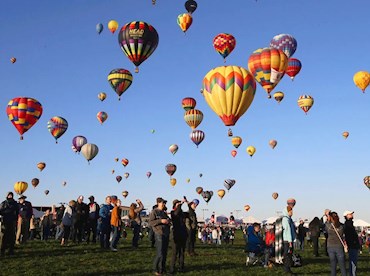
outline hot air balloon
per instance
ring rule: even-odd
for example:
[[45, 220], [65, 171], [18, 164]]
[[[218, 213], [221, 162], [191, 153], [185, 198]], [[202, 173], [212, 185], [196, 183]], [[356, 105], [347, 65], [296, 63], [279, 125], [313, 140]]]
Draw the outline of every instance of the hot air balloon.
[[191, 14], [197, 9], [197, 5], [196, 1], [192, 0], [187, 0], [185, 3], [185, 9]]
[[155, 132], [154, 128], [153, 130], [152, 128], [151, 133], [154, 134]]
[[198, 147], [200, 143], [204, 140], [205, 136], [204, 132], [200, 130], [193, 130], [190, 134], [190, 138], [197, 147]]
[[47, 195], [49, 194], [49, 190], [45, 190], [44, 192], [46, 196]]
[[19, 195], [23, 194], [27, 189], [28, 187], [28, 183], [23, 181], [19, 181], [15, 183], [14, 188], [15, 193], [17, 193]]
[[233, 133], [231, 128], [229, 128], [228, 131], [228, 136], [231, 137], [233, 136]]
[[270, 93], [283, 77], [288, 64], [288, 59], [282, 50], [270, 48], [260, 48], [253, 52], [250, 56], [248, 62], [248, 66], [249, 70], [256, 80], [268, 94], [268, 98], [271, 98]]
[[251, 207], [249, 205], [245, 205], [244, 207], [245, 211], [249, 212], [247, 211], [249, 211]]
[[370, 190], [370, 176], [366, 176], [363, 181], [364, 181], [365, 186], [367, 186]]
[[364, 94], [365, 90], [370, 83], [370, 73], [366, 71], [359, 71], [354, 75], [353, 80], [356, 86], [361, 89]]
[[99, 35], [103, 30], [104, 29], [103, 24], [99, 23], [96, 25], [96, 30]]
[[124, 191], [123, 190], [122, 195], [125, 199], [128, 195], [129, 194], [128, 191]]
[[235, 136], [231, 138], [231, 142], [234, 147], [237, 148], [241, 145], [242, 141], [242, 138], [238, 136]]
[[236, 150], [232, 150], [231, 153], [232, 157], [235, 157], [237, 155], [237, 151]]
[[125, 174], [124, 172], [124, 177], [127, 179], [128, 178], [130, 174], [126, 172]]
[[177, 23], [181, 29], [184, 33], [188, 30], [191, 25], [193, 20], [191, 14], [187, 13], [183, 13], [183, 14], [178, 15], [177, 19]]
[[14, 57], [13, 57], [9, 60], [14, 64], [16, 62], [16, 58]]
[[170, 184], [173, 186], [175, 186], [177, 182], [176, 178], [171, 178], [170, 180]]
[[173, 144], [169, 147], [169, 150], [174, 156], [178, 150], [178, 145], [174, 144]]
[[185, 97], [187, 98], [182, 99], [182, 106], [185, 111], [191, 110], [195, 108], [196, 104], [196, 100], [195, 99], [190, 97]]
[[117, 177], [116, 175], [116, 180], [119, 184], [122, 180], [122, 176], [118, 175]]
[[178, 167], [174, 164], [167, 164], [165, 167], [165, 169], [167, 173], [170, 177], [176, 172], [177, 168]]
[[97, 117], [98, 121], [102, 124], [105, 122], [108, 117], [108, 114], [106, 112], [102, 111], [97, 113]]
[[80, 152], [83, 145], [85, 145], [87, 143], [87, 139], [83, 136], [79, 135], [80, 136], [75, 136], [72, 141], [72, 144], [74, 148], [75, 148], [77, 152]]
[[100, 101], [104, 101], [106, 98], [106, 93], [102, 92], [98, 94], [98, 97]]
[[201, 172], [199, 175], [200, 179], [203, 175]]
[[269, 143], [270, 147], [273, 149], [276, 147], [277, 143], [277, 141], [275, 140], [270, 140]]
[[113, 20], [109, 21], [108, 25], [108, 29], [110, 30], [113, 35], [114, 33], [118, 28], [119, 25], [117, 21]]
[[217, 193], [220, 198], [222, 199], [223, 198], [225, 194], [225, 190], [221, 189], [219, 189]]
[[236, 45], [236, 41], [233, 35], [225, 33], [221, 33], [221, 34], [216, 35], [214, 39], [213, 40], [213, 45], [216, 51], [224, 58], [224, 62], [226, 62], [226, 58], [234, 49]]
[[37, 187], [39, 183], [39, 179], [37, 178], [33, 178], [31, 182], [32, 185], [35, 189]]
[[278, 193], [274, 192], [272, 195], [272, 196], [275, 201], [278, 197], [279, 196]]
[[280, 91], [276, 92], [273, 94], [274, 99], [279, 103], [283, 100], [284, 96], [284, 93]]
[[184, 119], [189, 126], [193, 129], [197, 128], [198, 125], [202, 122], [203, 118], [203, 114], [200, 110], [194, 109], [192, 109], [185, 112]]
[[151, 176], [152, 174], [149, 170], [146, 174], [147, 178], [149, 179]]
[[188, 178], [186, 179], [187, 183], [190, 183], [190, 178]]
[[121, 160], [122, 165], [125, 167], [128, 165], [129, 161], [128, 159], [124, 158]]
[[208, 203], [211, 199], [213, 195], [213, 192], [211, 191], [203, 191], [202, 194], [202, 196], [206, 203]]
[[285, 69], [285, 73], [289, 76], [293, 82], [295, 76], [299, 73], [302, 67], [301, 63], [298, 59], [294, 58], [289, 58], [288, 61], [288, 65], [286, 71]]
[[274, 36], [270, 43], [270, 47], [273, 48], [278, 49], [283, 51], [285, 55], [289, 58], [294, 54], [297, 48], [297, 43], [296, 39], [292, 36], [288, 34], [280, 34], [275, 36]]
[[113, 69], [108, 75], [108, 81], [110, 84], [112, 88], [116, 93], [118, 95], [118, 99], [120, 100], [120, 96], [129, 88], [132, 83], [133, 79], [131, 72], [125, 69]]
[[46, 167], [46, 163], [42, 162], [40, 162], [37, 164], [37, 168], [41, 171]]
[[227, 179], [224, 181], [224, 185], [227, 190], [229, 190], [235, 185], [236, 181], [232, 179]]
[[65, 186], [66, 186], [67, 182], [65, 181], [63, 181], [62, 185]]
[[61, 137], [66, 131], [68, 127], [68, 123], [63, 117], [55, 116], [50, 119], [47, 124], [47, 127], [52, 136], [55, 138], [57, 144], [57, 139]]
[[314, 99], [309, 95], [303, 95], [299, 97], [298, 101], [298, 105], [305, 113], [307, 116], [307, 113], [313, 105], [314, 103]]
[[345, 132], [344, 131], [342, 135], [346, 140], [348, 138], [349, 134], [350, 133], [346, 131]]
[[116, 158], [114, 159], [116, 163], [117, 162], [119, 161], [119, 158]]
[[248, 146], [246, 150], [247, 152], [250, 156], [251, 157], [255, 154], [256, 150], [257, 149], [253, 146]]
[[115, 172], [115, 170], [112, 170], [111, 173], [114, 174]]
[[19, 139], [23, 140], [23, 134], [31, 128], [38, 120], [41, 117], [43, 109], [41, 104], [36, 100], [32, 98], [22, 97], [17, 97], [8, 102], [8, 105], [6, 111], [8, 118], [21, 135]]
[[238, 120], [247, 110], [252, 102], [255, 94], [256, 84], [252, 75], [244, 68], [236, 66], [221, 66], [223, 67], [218, 67], [209, 71], [203, 80], [203, 95], [207, 103], [214, 112], [219, 116], [226, 126], [233, 126]]
[[71, 148], [76, 154], [78, 151], [75, 146], [72, 145]]
[[203, 192], [203, 188], [201, 187], [197, 187], [196, 190], [197, 193], [200, 194]]
[[81, 149], [81, 152], [82, 154], [88, 162], [88, 163], [98, 154], [99, 150], [98, 146], [94, 144], [88, 143], [84, 145], [83, 145]]
[[118, 38], [118, 41], [122, 51], [124, 52], [131, 62], [133, 62], [136, 66], [135, 72], [137, 73], [139, 70], [138, 66], [148, 58], [154, 51], [157, 48], [159, 39], [158, 34], [154, 27], [147, 23], [140, 21], [134, 21], [127, 24], [121, 28]]
[[295, 206], [296, 202], [297, 201], [293, 198], [289, 198], [287, 201], [287, 205], [291, 206], [293, 208]]

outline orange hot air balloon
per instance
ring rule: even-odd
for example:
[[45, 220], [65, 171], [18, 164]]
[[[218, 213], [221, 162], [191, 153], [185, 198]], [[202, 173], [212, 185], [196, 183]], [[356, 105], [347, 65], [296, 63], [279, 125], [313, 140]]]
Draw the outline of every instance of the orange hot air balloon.
[[275, 201], [278, 197], [279, 196], [277, 192], [274, 192], [272, 195], [272, 196]]
[[196, 100], [195, 99], [190, 97], [187, 97], [182, 100], [182, 106], [185, 111], [187, 111], [195, 108], [196, 104]]
[[232, 150], [231, 153], [231, 154], [234, 158], [237, 154], [237, 151], [236, 150]]
[[200, 194], [203, 192], [203, 188], [201, 187], [197, 187], [196, 190], [197, 193]]
[[17, 62], [16, 61], [16, 58], [14, 57], [13, 57], [9, 60], [13, 63]]
[[346, 140], [348, 138], [349, 134], [350, 133], [346, 131], [345, 132], [344, 131], [342, 135]]
[[203, 80], [203, 92], [202, 94], [210, 108], [219, 116], [226, 126], [234, 126], [238, 120], [248, 109], [254, 98], [256, 87], [256, 83], [251, 73], [250, 73], [244, 68], [236, 66], [221, 66], [209, 71]]
[[121, 160], [122, 165], [125, 167], [128, 165], [129, 161], [128, 159], [124, 158]]
[[249, 58], [248, 62], [248, 66], [249, 70], [256, 80], [263, 88], [268, 94], [269, 99], [270, 97], [270, 93], [283, 77], [288, 65], [288, 58], [281, 49], [265, 48], [260, 48], [253, 52]]
[[251, 207], [249, 205], [245, 205], [244, 207], [245, 211], [249, 212], [247, 211], [249, 211]]
[[203, 118], [203, 114], [200, 110], [192, 109], [185, 112], [184, 119], [189, 126], [193, 129], [194, 129], [202, 122]]
[[27, 189], [28, 187], [28, 183], [23, 181], [19, 181], [15, 183], [14, 187], [14, 191], [19, 195], [23, 194]]
[[223, 198], [225, 194], [225, 190], [221, 189], [219, 189], [217, 193], [220, 198], [222, 199]]
[[170, 180], [170, 184], [174, 187], [175, 186], [177, 182], [176, 178], [171, 178]]
[[271, 140], [270, 139], [269, 144], [273, 150], [276, 146], [277, 144], [277, 141], [275, 140]]
[[231, 138], [231, 142], [234, 147], [237, 148], [241, 145], [242, 141], [242, 138], [238, 136], [235, 136]]
[[181, 29], [184, 33], [188, 30], [192, 23], [192, 16], [188, 13], [182, 13], [184, 14], [180, 14], [177, 19], [177, 22]]
[[41, 171], [46, 167], [46, 164], [44, 162], [40, 162], [37, 164], [37, 168]]

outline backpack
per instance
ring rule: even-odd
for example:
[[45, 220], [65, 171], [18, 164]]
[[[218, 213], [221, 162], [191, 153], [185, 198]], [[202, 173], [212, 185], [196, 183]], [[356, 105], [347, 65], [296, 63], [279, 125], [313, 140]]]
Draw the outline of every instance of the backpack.
[[302, 265], [302, 259], [300, 255], [298, 254], [294, 254], [296, 253], [292, 254], [292, 266], [295, 267], [301, 267]]

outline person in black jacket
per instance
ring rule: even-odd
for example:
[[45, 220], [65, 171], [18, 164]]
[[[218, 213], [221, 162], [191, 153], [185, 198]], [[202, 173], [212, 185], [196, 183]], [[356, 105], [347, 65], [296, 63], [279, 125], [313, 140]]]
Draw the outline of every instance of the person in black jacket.
[[197, 230], [197, 224], [198, 224], [196, 215], [195, 210], [199, 203], [199, 200], [195, 199], [194, 200], [188, 203], [189, 210], [187, 215], [186, 216], [186, 226], [188, 235], [187, 244], [187, 250], [189, 255], [192, 256], [198, 255], [194, 251], [196, 238]]
[[13, 198], [13, 193], [9, 191], [6, 197], [6, 200], [1, 203], [0, 208], [0, 215], [2, 216], [4, 232], [3, 238], [1, 246], [1, 256], [5, 256], [5, 250], [9, 248], [8, 255], [14, 255], [14, 249], [16, 237], [15, 231], [16, 229], [16, 225], [18, 217], [19, 211], [17, 202]]
[[300, 220], [300, 223], [297, 230], [297, 238], [299, 242], [299, 248], [300, 250], [304, 250], [304, 242], [306, 234], [306, 228], [304, 226], [304, 221], [302, 220]]
[[21, 221], [19, 229], [17, 229], [16, 241], [17, 245], [19, 243], [26, 243], [29, 237], [30, 223], [31, 218], [33, 214], [33, 210], [31, 202], [24, 200], [28, 197], [21, 195], [18, 200], [19, 200], [18, 206], [19, 210], [19, 214]]
[[315, 257], [319, 257], [318, 248], [318, 243], [320, 234], [321, 222], [319, 218], [317, 217], [315, 217], [309, 224], [310, 237], [313, 245], [313, 249], [314, 255]]
[[94, 195], [93, 197], [92, 195], [89, 197], [90, 203], [88, 204], [89, 212], [87, 224], [86, 231], [87, 229], [86, 240], [88, 244], [90, 241], [90, 237], [92, 231], [92, 242], [95, 243], [96, 243], [97, 230], [97, 223], [99, 216], [99, 211], [100, 207], [99, 206], [95, 201]]
[[360, 250], [360, 245], [358, 235], [353, 224], [353, 211], [346, 211], [342, 214], [345, 218], [344, 228], [344, 232], [346, 244], [348, 246], [349, 268], [349, 274], [350, 276], [354, 275], [355, 276], [356, 274], [358, 256], [359, 248]]
[[78, 197], [76, 206], [75, 207], [76, 215], [74, 223], [74, 227], [73, 242], [76, 242], [76, 238], [78, 243], [81, 243], [84, 236], [85, 229], [89, 212], [89, 207], [83, 202], [84, 198], [82, 195]]
[[172, 249], [172, 256], [170, 266], [170, 274], [175, 273], [175, 268], [177, 256], [179, 261], [179, 272], [183, 272], [184, 268], [184, 256], [186, 244], [187, 236], [187, 232], [185, 224], [185, 216], [181, 208], [181, 207], [185, 200], [181, 201], [175, 199], [173, 202], [173, 210], [171, 211], [172, 229], [172, 244], [171, 242]]

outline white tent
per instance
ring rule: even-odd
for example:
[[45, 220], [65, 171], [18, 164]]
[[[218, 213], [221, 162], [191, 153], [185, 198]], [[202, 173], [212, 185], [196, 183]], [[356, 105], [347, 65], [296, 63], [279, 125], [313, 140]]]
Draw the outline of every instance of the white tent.
[[262, 222], [258, 219], [252, 216], [247, 216], [249, 217], [242, 218], [243, 223], [248, 224], [256, 223], [260, 223]]
[[271, 217], [270, 217], [264, 220], [263, 221], [264, 224], [271, 224], [275, 223], [278, 218], [278, 217], [273, 216]]
[[354, 226], [357, 227], [370, 227], [370, 223], [367, 222], [363, 220], [359, 219], [355, 220], [354, 221]]

